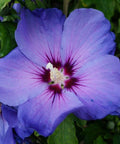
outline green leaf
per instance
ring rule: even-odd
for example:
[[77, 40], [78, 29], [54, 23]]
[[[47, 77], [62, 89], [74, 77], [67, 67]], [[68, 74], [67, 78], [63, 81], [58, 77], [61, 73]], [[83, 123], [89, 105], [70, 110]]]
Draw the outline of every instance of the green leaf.
[[0, 12], [8, 3], [12, 0], [0, 0]]
[[120, 3], [120, 0], [117, 0], [118, 3]]
[[105, 14], [106, 18], [108, 18], [110, 21], [110, 19], [114, 14], [115, 4], [115, 0], [98, 0], [100, 1], [96, 1], [96, 8], [100, 10]]
[[40, 0], [36, 0], [37, 8], [45, 8], [45, 5], [44, 5], [43, 1]]
[[36, 9], [36, 3], [35, 5], [34, 1], [29, 0], [25, 0], [25, 5], [28, 9], [32, 10]]
[[93, 143], [93, 142], [97, 137], [101, 135], [101, 136], [105, 136], [104, 135], [106, 132], [106, 130], [103, 123], [101, 122], [103, 121], [95, 121], [94, 123], [88, 124], [88, 128], [87, 126], [84, 132], [85, 138], [84, 137], [85, 143], [85, 144], [89, 144]]
[[25, 0], [25, 5], [28, 9], [33, 10], [37, 8], [46, 8], [44, 2], [45, 4], [44, 0], [33, 0], [35, 1], [29, 0]]
[[94, 142], [94, 144], [106, 144], [106, 143], [100, 135], [98, 138], [97, 136], [97, 138]]
[[116, 134], [115, 136], [114, 134], [113, 140], [113, 144], [120, 144], [120, 135]]
[[34, 131], [34, 135], [37, 137], [39, 137], [39, 133], [36, 131]]
[[82, 128], [86, 127], [87, 121], [86, 120], [82, 120], [75, 116], [76, 115], [70, 114], [72, 115], [68, 115], [76, 122], [77, 126]]
[[[82, 5], [85, 7], [88, 7], [93, 4], [91, 3], [94, 3], [94, 0], [93, 1], [89, 0], [81, 0]], [[79, 3], [80, 3], [80, 2], [79, 1]]]
[[71, 118], [71, 116], [68, 116], [56, 129], [54, 133], [50, 136], [48, 138], [48, 144], [78, 144], [78, 142], [77, 138], [75, 134], [76, 132], [74, 124], [74, 122]]
[[8, 54], [12, 49], [16, 47], [16, 44], [14, 36], [14, 32], [16, 28], [16, 24], [14, 23], [6, 22], [2, 22], [4, 23], [0, 23], [0, 57], [2, 57]]
[[101, 11], [105, 14], [106, 18], [110, 20], [110, 18], [114, 15], [115, 5], [115, 0], [91, 0], [93, 1], [89, 0], [82, 0], [83, 6], [90, 7], [92, 6], [90, 5], [95, 5], [96, 9], [100, 10]]

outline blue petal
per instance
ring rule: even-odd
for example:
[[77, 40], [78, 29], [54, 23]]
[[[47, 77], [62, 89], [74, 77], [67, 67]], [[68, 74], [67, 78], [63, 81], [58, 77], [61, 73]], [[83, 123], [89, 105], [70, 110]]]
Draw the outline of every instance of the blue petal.
[[15, 139], [14, 141], [13, 134], [11, 126], [10, 128], [7, 122], [3, 117], [4, 116], [0, 115], [0, 144], [10, 144], [8, 143], [13, 144], [15, 144]]
[[110, 31], [110, 22], [104, 17], [103, 13], [97, 10], [93, 9], [92, 9], [80, 8], [82, 9], [77, 9], [72, 12], [66, 20], [64, 26], [62, 38], [62, 47], [61, 54], [63, 62], [64, 64], [70, 57], [71, 61], [72, 59], [74, 64], [75, 61], [76, 63], [79, 68], [89, 61], [100, 56], [101, 55], [109, 54], [113, 54], [115, 51], [115, 44], [114, 40], [115, 38], [114, 34]]
[[78, 71], [75, 75], [79, 80], [78, 87], [75, 87], [73, 88], [76, 93], [82, 102], [83, 102], [84, 106], [75, 113], [79, 118], [86, 119], [99, 119], [104, 117], [109, 114], [110, 114], [118, 109], [120, 105], [120, 63], [119, 59], [113, 56], [107, 55], [105, 56], [99, 57], [99, 58], [89, 62], [80, 69]]
[[[22, 124], [23, 122], [26, 127], [30, 127], [34, 129], [39, 132], [40, 135], [47, 136], [51, 134], [60, 123], [66, 116], [82, 106], [84, 106], [83, 105], [75, 95], [74, 93], [68, 92], [63, 92], [63, 94], [61, 95], [57, 95], [54, 97], [51, 92], [47, 91], [41, 95], [30, 100], [22, 105], [18, 108], [18, 117]], [[54, 98], [54, 103], [53, 101]]]
[[31, 12], [28, 10], [23, 10], [21, 15], [21, 19], [19, 23], [15, 34], [19, 49], [32, 61], [38, 64], [39, 65], [46, 66], [47, 62], [54, 59], [53, 58], [57, 61], [58, 60], [60, 60], [60, 56], [61, 38], [63, 25], [65, 18], [65, 17], [60, 10], [54, 8], [52, 9], [39, 9], [32, 12]]
[[12, 106], [16, 106], [35, 96], [36, 96], [41, 93], [41, 92], [46, 86], [46, 84], [43, 84], [43, 83], [40, 78], [41, 68], [36, 65], [29, 60], [16, 48], [8, 55], [0, 60], [0, 102], [4, 103], [4, 104]]
[[8, 122], [9, 126], [14, 127], [18, 124], [17, 114], [17, 110], [14, 108], [9, 107], [2, 104], [2, 114], [6, 121]]

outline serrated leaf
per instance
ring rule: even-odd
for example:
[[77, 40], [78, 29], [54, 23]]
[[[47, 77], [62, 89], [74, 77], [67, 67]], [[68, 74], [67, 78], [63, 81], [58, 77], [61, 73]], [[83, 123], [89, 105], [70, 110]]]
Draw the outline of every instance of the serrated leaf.
[[8, 54], [12, 49], [16, 47], [16, 43], [14, 37], [14, 32], [16, 28], [16, 24], [14, 23], [7, 22], [4, 22], [0, 23], [0, 57], [2, 57]]
[[50, 136], [48, 138], [48, 144], [78, 144], [78, 142], [77, 138], [75, 134], [76, 132], [74, 124], [74, 122], [69, 115], [56, 129], [54, 133]]
[[0, 0], [0, 12], [8, 3], [12, 0]]

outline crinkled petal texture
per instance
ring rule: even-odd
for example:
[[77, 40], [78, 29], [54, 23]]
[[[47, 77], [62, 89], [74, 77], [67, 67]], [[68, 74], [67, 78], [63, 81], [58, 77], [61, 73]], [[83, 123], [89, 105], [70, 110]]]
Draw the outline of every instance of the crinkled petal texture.
[[77, 96], [78, 94], [79, 99], [83, 102], [84, 106], [82, 108], [75, 112], [75, 113], [79, 118], [86, 119], [98, 119], [102, 118], [108, 114], [112, 113], [113, 112], [119, 107], [120, 97], [120, 64], [119, 59], [113, 56], [107, 55], [105, 56], [104, 56], [94, 60], [94, 61], [89, 62], [80, 69], [75, 75], [78, 77], [79, 81], [77, 85], [73, 88]]
[[30, 98], [36, 96], [41, 93], [42, 90], [45, 89], [46, 85], [45, 83], [43, 84], [40, 78], [41, 68], [36, 65], [30, 61], [16, 48], [8, 55], [0, 60], [0, 101], [5, 104], [12, 106], [15, 106], [20, 104], [24, 102]]
[[[23, 123], [28, 127], [33, 128], [37, 131], [38, 131], [40, 135], [47, 136], [51, 134], [55, 129], [60, 122], [70, 113], [81, 107], [83, 105], [77, 97], [73, 93], [69, 92], [63, 92], [63, 94], [54, 96], [50, 91], [46, 90], [43, 94], [30, 100], [22, 105], [18, 107], [18, 117], [22, 123]], [[54, 98], [54, 102], [53, 100]]]
[[62, 45], [61, 54], [63, 62], [64, 63], [70, 59], [73, 64], [78, 68], [82, 67], [84, 64], [93, 59], [96, 57], [100, 57], [98, 56], [108, 54], [113, 54], [115, 50], [115, 44], [114, 40], [115, 38], [114, 34], [110, 31], [110, 22], [104, 17], [103, 13], [97, 10], [93, 9], [89, 9], [81, 8], [82, 9], [77, 9], [72, 12], [66, 20], [64, 24], [64, 28], [62, 38]]
[[28, 10], [23, 10], [21, 15], [21, 19], [19, 23], [15, 34], [17, 43], [20, 50], [31, 60], [39, 65], [46, 66], [46, 62], [47, 63], [54, 60], [57, 61], [61, 60], [60, 59], [60, 54], [61, 38], [63, 25], [65, 18], [65, 17], [60, 10], [54, 8], [52, 9], [41, 9], [31, 12]]

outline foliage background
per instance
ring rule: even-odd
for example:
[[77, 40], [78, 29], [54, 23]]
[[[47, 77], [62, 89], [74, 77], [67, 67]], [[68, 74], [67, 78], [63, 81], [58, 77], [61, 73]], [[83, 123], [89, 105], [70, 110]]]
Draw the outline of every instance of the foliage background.
[[[16, 3], [20, 3], [22, 7], [25, 7], [31, 10], [33, 10], [37, 8], [49, 8], [56, 7], [60, 9], [67, 15], [72, 11], [77, 8], [81, 8], [83, 7], [87, 8], [91, 7], [100, 10], [105, 14], [106, 18], [110, 20], [111, 24], [111, 30], [115, 33], [116, 37], [116, 56], [120, 58], [120, 38], [119, 40], [120, 34], [120, 0], [41, 0], [43, 1], [37, 0], [0, 0], [0, 20], [1, 18], [0, 27], [0, 57], [3, 57], [8, 54], [11, 50], [17, 46], [14, 36], [14, 32], [16, 28], [17, 24], [19, 20], [19, 15], [13, 8], [13, 4]], [[71, 114], [60, 124], [52, 135], [46, 138], [45, 138], [41, 136], [36, 132], [30, 137], [30, 141], [28, 143], [32, 144], [86, 144], [120, 144], [120, 120], [118, 116], [108, 116], [102, 120], [90, 121], [81, 120]], [[25, 144], [27, 144], [27, 143], [26, 141]]]

